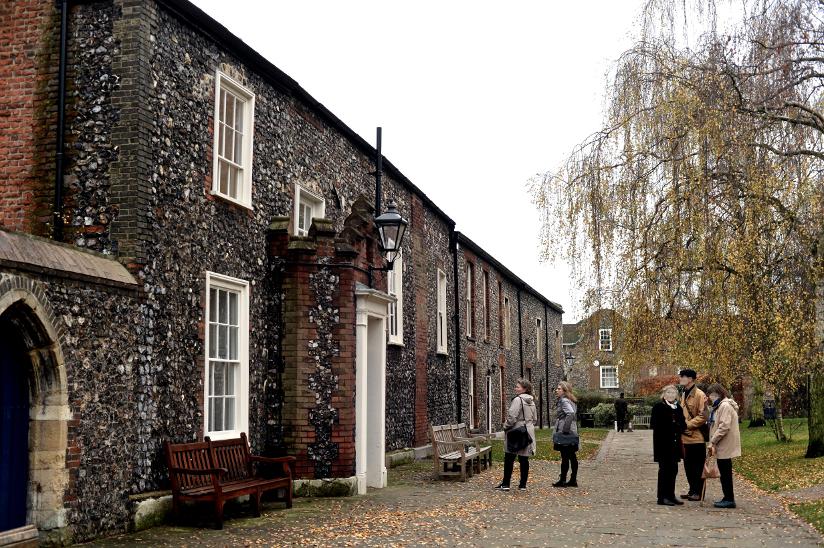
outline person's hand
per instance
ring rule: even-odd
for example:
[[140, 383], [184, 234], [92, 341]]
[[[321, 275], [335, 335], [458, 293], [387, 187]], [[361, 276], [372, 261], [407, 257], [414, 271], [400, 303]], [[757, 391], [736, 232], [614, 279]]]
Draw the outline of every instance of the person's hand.
[[709, 398], [706, 396], [705, 395], [704, 402], [704, 407], [707, 408], [709, 404]]
[[715, 447], [713, 443], [710, 443], [708, 449], [708, 454], [709, 456], [713, 456], [715, 453]]

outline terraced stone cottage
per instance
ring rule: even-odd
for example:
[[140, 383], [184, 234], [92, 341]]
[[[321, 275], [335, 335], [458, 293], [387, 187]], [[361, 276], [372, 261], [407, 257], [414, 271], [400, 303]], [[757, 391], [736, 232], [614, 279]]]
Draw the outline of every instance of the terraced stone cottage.
[[385, 451], [427, 445], [427, 424], [461, 421], [480, 431], [498, 430], [515, 380], [524, 375], [542, 390], [542, 421], [549, 421], [547, 397], [561, 374], [561, 307], [536, 292], [457, 229], [454, 221], [384, 157], [383, 200], [392, 199], [409, 225], [400, 257], [388, 273], [369, 270], [383, 265], [374, 228], [376, 151], [288, 76], [186, 0], [17, 1], [0, 4], [1, 35], [0, 160], [0, 403], [3, 407], [0, 466], [0, 530], [35, 524], [44, 546], [81, 541], [134, 529], [134, 511], [142, 499], [163, 496], [169, 484], [161, 443], [249, 435], [254, 453], [297, 457], [297, 478], [348, 478], [358, 490], [386, 485]]

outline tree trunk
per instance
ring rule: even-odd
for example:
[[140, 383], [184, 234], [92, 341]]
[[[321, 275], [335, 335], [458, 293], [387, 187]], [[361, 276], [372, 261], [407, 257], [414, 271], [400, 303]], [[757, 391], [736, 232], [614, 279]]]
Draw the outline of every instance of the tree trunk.
[[766, 423], [764, 419], [764, 411], [763, 384], [760, 378], [753, 377], [753, 394], [751, 408], [751, 419], [749, 427], [757, 427], [764, 426]]
[[776, 438], [781, 442], [785, 442], [789, 440], [784, 429], [783, 421], [781, 397], [781, 390], [778, 386], [774, 386], [775, 410], [776, 419], [775, 422], [775, 430]]
[[815, 458], [824, 456], [824, 372], [820, 364], [814, 367], [808, 378], [808, 418], [809, 438], [806, 458]]

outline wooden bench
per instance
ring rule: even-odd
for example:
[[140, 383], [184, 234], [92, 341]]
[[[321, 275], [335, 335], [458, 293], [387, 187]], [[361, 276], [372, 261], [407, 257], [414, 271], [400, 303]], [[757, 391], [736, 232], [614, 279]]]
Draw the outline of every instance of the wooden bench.
[[[242, 432], [240, 438], [212, 441], [208, 436], [201, 442], [178, 444], [164, 443], [171, 480], [173, 497], [173, 509], [175, 520], [179, 517], [179, 501], [214, 501], [215, 529], [223, 529], [223, 507], [226, 501], [233, 498], [249, 495], [255, 499], [255, 515], [259, 517], [261, 494], [268, 490], [284, 488], [286, 492], [285, 501], [288, 509], [292, 507], [292, 481], [290, 465], [295, 461], [295, 457], [268, 458], [251, 455], [246, 434]], [[254, 463], [280, 464], [281, 469], [276, 478], [264, 478], [255, 474]]]
[[478, 460], [478, 465], [477, 471], [480, 472], [480, 464], [485, 469], [492, 466], [492, 445], [483, 446], [479, 445], [484, 442], [488, 442], [495, 438], [496, 434], [474, 434], [469, 432], [465, 423], [459, 423], [456, 425], [452, 425], [451, 433], [454, 440], [466, 440], [473, 441], [477, 440], [479, 443], [477, 447], [479, 451]]
[[640, 416], [635, 416], [632, 420], [633, 428], [641, 427], [650, 428], [650, 421], [651, 415], [642, 415]]
[[475, 467], [480, 472], [481, 459], [486, 453], [491, 452], [491, 446], [481, 447], [478, 439], [461, 437], [455, 434], [455, 427], [449, 423], [445, 425], [430, 425], [430, 434], [433, 450], [433, 457], [435, 469], [435, 478], [438, 479], [442, 476], [460, 476], [462, 481], [466, 480], [467, 475], [471, 476]]

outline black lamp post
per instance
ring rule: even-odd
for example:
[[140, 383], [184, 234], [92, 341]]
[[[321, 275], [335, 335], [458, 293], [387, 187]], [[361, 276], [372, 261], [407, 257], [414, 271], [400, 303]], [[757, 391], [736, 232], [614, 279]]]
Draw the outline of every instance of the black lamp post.
[[564, 375], [564, 380], [566, 381], [568, 380], [568, 376], [574, 365], [575, 357], [571, 352], [565, 356], [566, 368]]
[[[408, 223], [398, 212], [393, 200], [389, 199], [386, 212], [377, 217], [373, 221], [379, 233], [380, 245], [380, 250], [387, 262], [386, 267], [369, 267], [370, 285], [373, 271], [388, 271], [392, 269], [395, 261], [401, 250], [401, 245]], [[380, 211], [381, 199], [382, 154], [381, 149], [381, 127], [377, 128], [376, 170], [373, 174], [376, 178], [376, 213]]]

